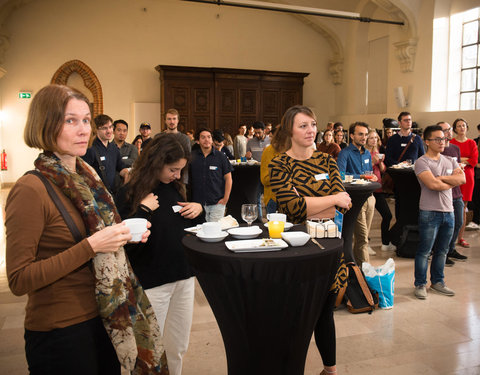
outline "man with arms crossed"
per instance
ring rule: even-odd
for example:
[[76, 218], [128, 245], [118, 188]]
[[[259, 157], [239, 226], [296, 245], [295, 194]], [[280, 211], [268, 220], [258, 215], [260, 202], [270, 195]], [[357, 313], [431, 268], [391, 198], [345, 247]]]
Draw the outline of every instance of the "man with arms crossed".
[[426, 128], [424, 132], [424, 138], [427, 148], [427, 153], [419, 158], [415, 164], [415, 172], [421, 188], [420, 205], [418, 224], [420, 238], [415, 259], [415, 292], [415, 296], [420, 299], [427, 299], [427, 293], [426, 287], [427, 281], [428, 258], [434, 244], [436, 241], [436, 249], [433, 254], [430, 268], [431, 280], [431, 289], [448, 296], [452, 296], [456, 293], [446, 286], [444, 280], [444, 268], [449, 245], [454, 229], [454, 210], [452, 200], [452, 187], [465, 183], [465, 175], [455, 159], [440, 154], [444, 151], [446, 139], [441, 126], [433, 125]]
[[232, 186], [232, 166], [223, 152], [216, 150], [213, 146], [212, 133], [210, 129], [202, 128], [198, 130], [196, 138], [200, 147], [192, 150], [192, 161], [190, 165], [189, 173], [191, 185], [192, 197], [193, 201], [201, 204], [204, 208], [206, 217], [206, 221], [218, 221], [225, 215], [225, 208], [229, 198]]
[[[359, 179], [364, 175], [366, 171], [373, 171], [371, 156], [370, 152], [365, 147], [369, 128], [367, 123], [361, 122], [355, 122], [350, 126], [349, 131], [351, 141], [350, 145], [346, 147], [339, 153], [337, 163], [339, 171], [352, 174], [354, 178]], [[355, 261], [360, 268], [363, 262], [369, 262], [369, 250], [368, 229], [373, 218], [375, 201], [372, 193], [362, 207], [356, 221], [354, 231], [353, 253]], [[377, 181], [377, 177], [373, 174], [372, 181]]]

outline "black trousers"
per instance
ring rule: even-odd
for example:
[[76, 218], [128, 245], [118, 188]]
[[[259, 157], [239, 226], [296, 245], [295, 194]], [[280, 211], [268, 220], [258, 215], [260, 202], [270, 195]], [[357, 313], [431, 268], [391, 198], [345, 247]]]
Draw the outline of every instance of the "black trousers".
[[391, 219], [392, 219], [392, 215], [386, 199], [387, 193], [378, 193], [374, 192], [373, 194], [376, 200], [375, 204], [375, 208], [380, 214], [382, 218], [381, 227], [381, 237], [383, 245], [388, 245], [390, 241], [389, 231]]
[[113, 346], [99, 317], [67, 327], [44, 332], [25, 330], [26, 354], [30, 375], [121, 375], [120, 364]]
[[323, 362], [324, 366], [332, 366], [336, 365], [336, 338], [334, 316], [334, 307], [338, 293], [329, 292], [327, 299], [325, 302], [323, 310], [317, 322], [314, 332], [315, 341]]

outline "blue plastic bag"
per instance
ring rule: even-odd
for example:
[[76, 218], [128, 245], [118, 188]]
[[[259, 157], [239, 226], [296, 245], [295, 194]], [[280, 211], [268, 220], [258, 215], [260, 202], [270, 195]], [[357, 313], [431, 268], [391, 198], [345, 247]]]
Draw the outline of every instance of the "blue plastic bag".
[[389, 258], [384, 265], [375, 268], [370, 263], [365, 262], [361, 265], [368, 285], [379, 294], [379, 307], [385, 309], [389, 309], [393, 308], [394, 298], [395, 263], [393, 259]]

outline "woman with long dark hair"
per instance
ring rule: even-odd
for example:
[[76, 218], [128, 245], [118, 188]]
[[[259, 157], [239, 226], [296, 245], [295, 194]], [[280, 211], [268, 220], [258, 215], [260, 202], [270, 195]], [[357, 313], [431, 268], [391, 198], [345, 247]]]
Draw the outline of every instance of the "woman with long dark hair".
[[[280, 144], [284, 145], [287, 151], [274, 158], [270, 164], [270, 181], [272, 189], [276, 196], [279, 211], [285, 213], [291, 223], [304, 223], [307, 218], [334, 218], [336, 208], [345, 211], [351, 206], [350, 196], [345, 191], [335, 159], [330, 155], [317, 151], [312, 148], [317, 130], [316, 116], [310, 108], [302, 106], [295, 106], [288, 109], [283, 116], [280, 127], [275, 136]], [[333, 310], [337, 294], [340, 289], [346, 282], [346, 267], [342, 256], [338, 270], [323, 310], [315, 328], [315, 340], [325, 367], [321, 374], [336, 374], [336, 342]], [[319, 181], [316, 176], [329, 176]]]
[[127, 251], [131, 264], [143, 287], [153, 307], [160, 327], [167, 356], [170, 375], [181, 375], [182, 359], [187, 349], [192, 321], [194, 297], [194, 282], [193, 273], [188, 264], [181, 241], [185, 233], [184, 228], [192, 225], [190, 220], [195, 218], [203, 211], [200, 204], [186, 201], [186, 191], [183, 178], [190, 155], [190, 150], [185, 149], [177, 134], [164, 133], [156, 136], [142, 152], [135, 164], [129, 183], [120, 190], [117, 202], [122, 217], [137, 217], [146, 218], [152, 223], [150, 236], [147, 243], [129, 246]]
[[[66, 86], [49, 85], [37, 92], [30, 105], [24, 135], [25, 144], [43, 150], [35, 161], [35, 173], [22, 176], [9, 193], [6, 205], [6, 256], [7, 274], [10, 288], [15, 295], [28, 294], [25, 321], [25, 349], [30, 374], [37, 374], [120, 375], [121, 368], [136, 374], [156, 374], [165, 369], [166, 362], [160, 359], [162, 352], [160, 332], [153, 311], [126, 258], [123, 247], [131, 238], [129, 229], [123, 224], [110, 194], [93, 168], [80, 159], [86, 152], [91, 131], [91, 117], [88, 99], [79, 91]], [[141, 241], [147, 241], [148, 230]]]

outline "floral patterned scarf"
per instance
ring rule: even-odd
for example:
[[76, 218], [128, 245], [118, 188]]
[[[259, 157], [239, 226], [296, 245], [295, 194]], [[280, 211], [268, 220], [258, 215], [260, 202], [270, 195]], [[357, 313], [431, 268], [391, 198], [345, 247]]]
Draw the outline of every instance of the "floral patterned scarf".
[[[133, 374], [168, 374], [168, 369], [159, 327], [152, 307], [129, 263], [122, 246], [117, 252], [103, 253], [97, 253], [93, 259], [93, 265], [96, 282], [95, 292], [100, 316], [115, 349], [121, 365]], [[91, 235], [107, 226], [120, 223], [121, 219], [111, 196], [94, 170], [81, 159], [77, 157], [76, 164], [76, 173], [70, 172], [55, 154], [46, 152], [39, 155], [35, 162], [35, 167], [53, 183], [58, 186], [71, 201], [81, 214], [88, 234]]]

